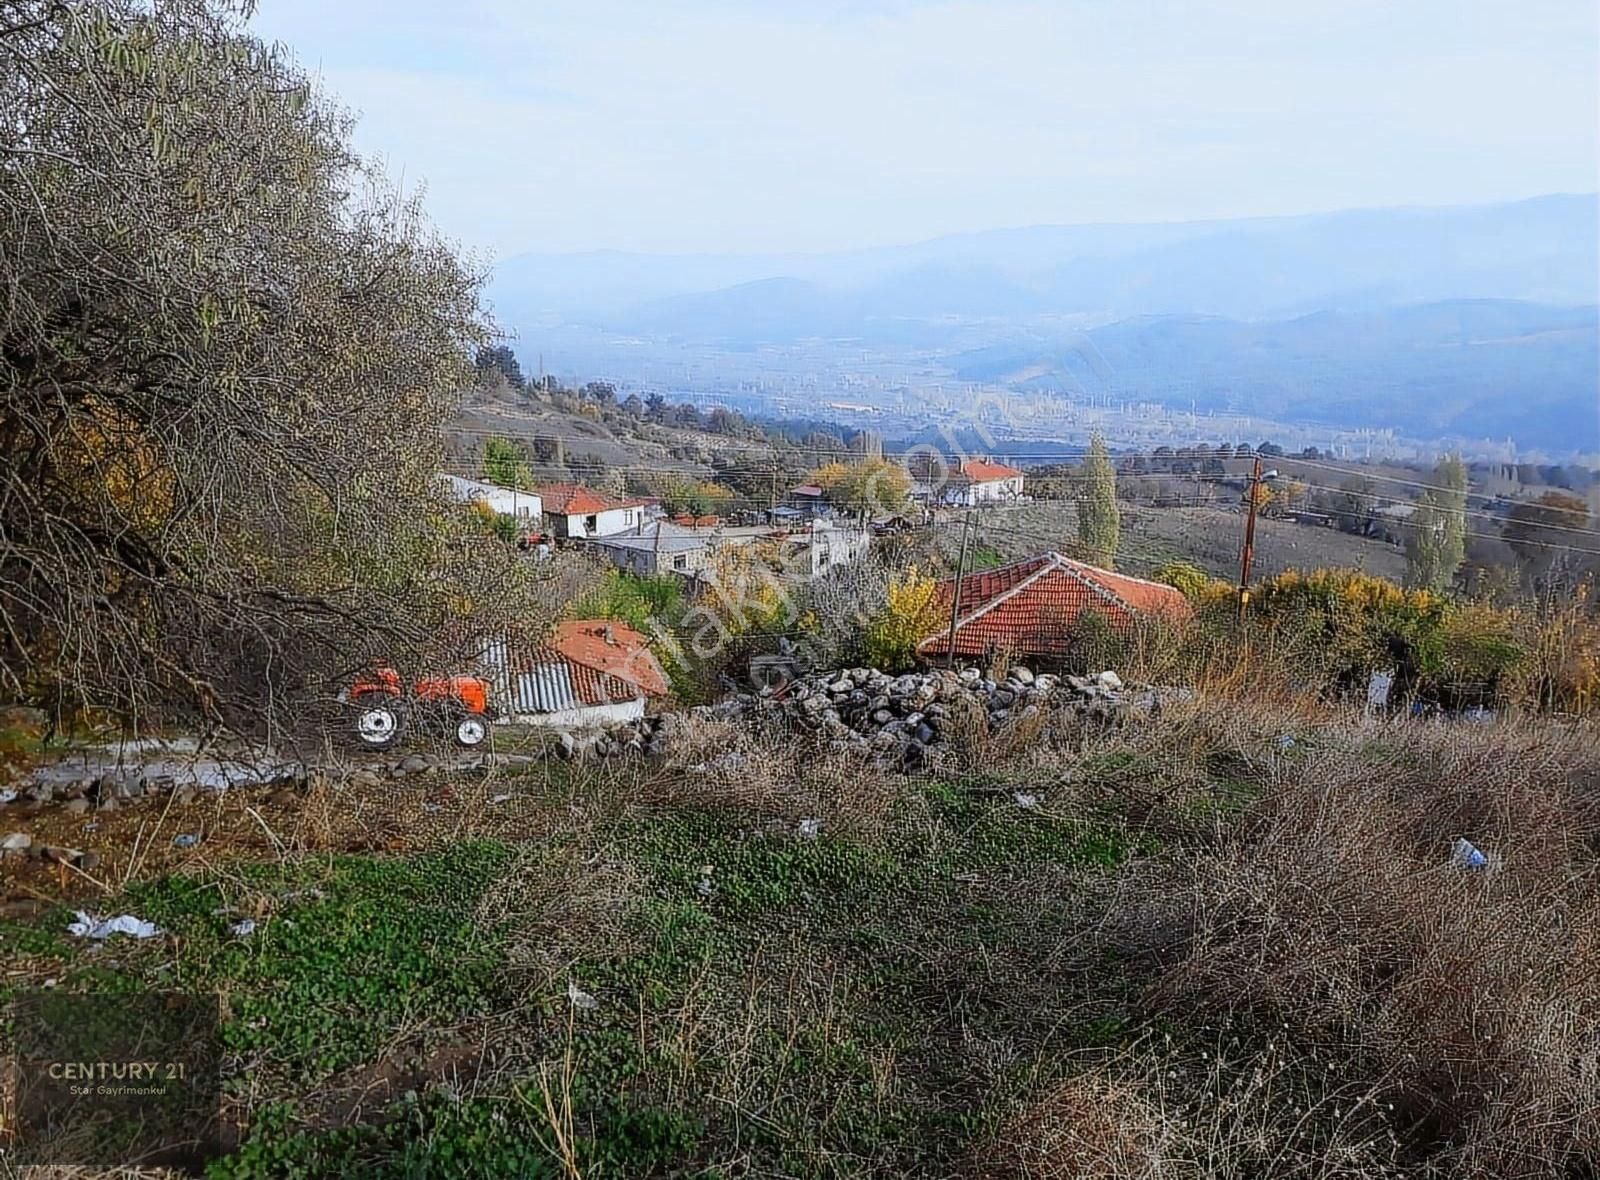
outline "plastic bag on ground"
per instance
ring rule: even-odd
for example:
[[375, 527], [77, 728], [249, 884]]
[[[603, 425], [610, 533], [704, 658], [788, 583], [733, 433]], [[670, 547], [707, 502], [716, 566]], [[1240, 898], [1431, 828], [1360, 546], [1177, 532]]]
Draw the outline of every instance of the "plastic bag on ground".
[[76, 921], [68, 925], [68, 932], [74, 936], [102, 940], [117, 934], [125, 934], [138, 939], [152, 938], [162, 932], [152, 923], [130, 914], [124, 914], [108, 919], [97, 919], [82, 911], [76, 911]]

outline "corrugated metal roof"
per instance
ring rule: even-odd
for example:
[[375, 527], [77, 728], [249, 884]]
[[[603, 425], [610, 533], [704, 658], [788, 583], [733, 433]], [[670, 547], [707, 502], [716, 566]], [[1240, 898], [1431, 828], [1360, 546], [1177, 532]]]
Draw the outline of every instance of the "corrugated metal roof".
[[517, 644], [495, 643], [484, 649], [483, 661], [504, 674], [498, 678], [503, 691], [508, 691], [510, 711], [515, 713], [550, 712], [581, 707], [627, 702], [646, 698], [645, 690], [629, 681], [572, 660], [556, 649], [545, 645], [528, 646]]

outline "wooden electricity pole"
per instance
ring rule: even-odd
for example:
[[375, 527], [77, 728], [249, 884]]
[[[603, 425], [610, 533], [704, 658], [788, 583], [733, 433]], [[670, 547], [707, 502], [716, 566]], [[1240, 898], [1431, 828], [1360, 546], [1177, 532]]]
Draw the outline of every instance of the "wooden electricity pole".
[[963, 530], [955, 579], [954, 579], [947, 647], [947, 667], [954, 669], [956, 662], [955, 642], [959, 615], [960, 597], [968, 548], [968, 538], [973, 517], [970, 512], [963, 520]]
[[1256, 520], [1258, 508], [1259, 490], [1263, 482], [1262, 463], [1261, 458], [1258, 454], [1254, 459], [1252, 471], [1247, 487], [1247, 517], [1244, 543], [1241, 552], [1241, 563], [1238, 593], [1238, 617], [1240, 624], [1244, 621], [1248, 596], [1248, 589], [1253, 559]]

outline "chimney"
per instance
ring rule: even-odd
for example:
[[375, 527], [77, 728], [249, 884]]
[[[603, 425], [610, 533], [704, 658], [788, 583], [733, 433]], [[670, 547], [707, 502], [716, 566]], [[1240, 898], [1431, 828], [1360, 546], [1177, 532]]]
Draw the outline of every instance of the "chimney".
[[603, 637], [605, 642], [611, 646], [616, 646], [617, 643], [612, 626], [608, 622], [603, 630]]

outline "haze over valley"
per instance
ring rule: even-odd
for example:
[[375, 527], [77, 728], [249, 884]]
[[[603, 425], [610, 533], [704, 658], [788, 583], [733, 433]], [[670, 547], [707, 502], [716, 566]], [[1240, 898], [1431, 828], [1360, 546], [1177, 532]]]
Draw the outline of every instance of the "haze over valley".
[[[1259, 419], [1323, 443], [1377, 436], [1382, 447], [1445, 440], [1482, 451], [1570, 453], [1600, 452], [1596, 198], [1582, 193], [1479, 206], [1381, 209], [1228, 221], [1030, 227], [944, 237], [911, 245], [815, 255], [526, 254], [509, 257], [495, 269], [490, 299], [520, 352], [562, 374], [596, 374], [759, 410], [827, 400], [884, 411], [939, 402], [972, 387], [1034, 395], [1028, 431], [1073, 436], [1094, 425], [1119, 434], [1116, 409], [1127, 404], [1224, 417], [1219, 436], [1237, 434], [1236, 419]], [[1038, 414], [1038, 395], [1059, 402], [1057, 422]], [[1120, 416], [1147, 421], [1147, 408]]]

